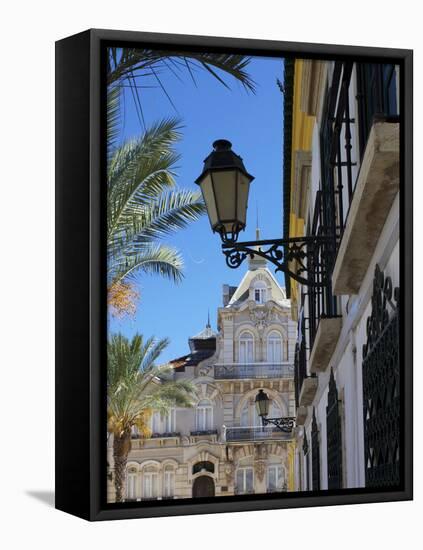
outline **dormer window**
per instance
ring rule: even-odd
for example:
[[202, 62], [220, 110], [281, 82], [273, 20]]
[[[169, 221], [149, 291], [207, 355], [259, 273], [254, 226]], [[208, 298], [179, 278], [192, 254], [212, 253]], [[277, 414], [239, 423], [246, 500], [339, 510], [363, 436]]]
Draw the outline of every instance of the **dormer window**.
[[254, 285], [254, 299], [257, 304], [263, 304], [266, 302], [267, 296], [267, 290], [266, 285], [264, 281], [257, 281]]

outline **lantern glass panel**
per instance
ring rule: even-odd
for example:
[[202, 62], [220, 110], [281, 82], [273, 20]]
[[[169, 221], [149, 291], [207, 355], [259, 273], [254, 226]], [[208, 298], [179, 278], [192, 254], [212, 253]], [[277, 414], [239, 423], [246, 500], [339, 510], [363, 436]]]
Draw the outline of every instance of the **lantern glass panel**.
[[207, 210], [211, 226], [214, 229], [218, 222], [218, 217], [215, 198], [212, 185], [213, 185], [211, 174], [209, 172], [204, 178], [201, 182], [200, 186], [203, 196], [204, 201], [206, 205]]
[[245, 226], [246, 224], [246, 216], [248, 204], [248, 198], [251, 178], [247, 176], [241, 172], [239, 172], [238, 175], [237, 203], [237, 218], [239, 222]]
[[237, 221], [236, 203], [237, 183], [237, 170], [223, 170], [221, 171], [215, 171], [212, 175], [214, 190], [216, 199], [217, 213], [219, 222], [222, 223], [227, 231], [231, 231], [234, 223]]

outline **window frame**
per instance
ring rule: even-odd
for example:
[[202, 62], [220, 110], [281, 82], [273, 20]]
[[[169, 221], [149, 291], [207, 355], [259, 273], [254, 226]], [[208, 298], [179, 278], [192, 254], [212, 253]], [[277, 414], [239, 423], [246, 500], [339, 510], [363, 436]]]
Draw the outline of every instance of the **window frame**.
[[[281, 492], [284, 483], [286, 478], [286, 473], [284, 468], [282, 464], [268, 464], [266, 471], [266, 487], [268, 492]], [[271, 469], [276, 471], [275, 478], [275, 488], [271, 490], [270, 483], [270, 473]], [[279, 474], [280, 471], [280, 476]]]
[[[254, 336], [251, 332], [247, 330], [243, 330], [239, 336], [238, 355], [239, 364], [247, 364], [255, 362], [255, 341]], [[251, 344], [251, 351], [249, 348], [249, 344]]]
[[[195, 423], [196, 431], [207, 431], [213, 429], [213, 423], [214, 419], [213, 416], [213, 405], [209, 399], [202, 399], [197, 403], [195, 415]], [[204, 422], [200, 422], [201, 416]], [[202, 403], [209, 403], [207, 404], [200, 404]]]
[[[254, 466], [238, 466], [236, 473], [236, 484], [237, 494], [251, 494], [255, 492], [254, 483], [255, 479], [254, 478]], [[247, 475], [247, 471], [251, 471], [251, 490], [248, 490]], [[241, 491], [238, 482], [238, 477], [241, 472], [242, 474], [242, 484], [243, 486]]]

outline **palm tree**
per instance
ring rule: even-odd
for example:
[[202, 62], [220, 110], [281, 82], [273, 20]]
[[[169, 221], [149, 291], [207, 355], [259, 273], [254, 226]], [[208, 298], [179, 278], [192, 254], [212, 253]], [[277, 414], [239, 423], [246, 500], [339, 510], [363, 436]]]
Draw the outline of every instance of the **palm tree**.
[[181, 137], [178, 119], [165, 119], [147, 129], [141, 137], [116, 146], [120, 128], [120, 88], [123, 82], [130, 86], [139, 115], [143, 115], [136, 82], [137, 76], [154, 76], [165, 94], [171, 100], [159, 77], [161, 69], [168, 69], [179, 78], [178, 71], [187, 70], [195, 84], [194, 72], [198, 68], [205, 70], [227, 87], [226, 83], [215, 70], [223, 71], [242, 83], [247, 90], [254, 91], [254, 83], [246, 71], [250, 58], [241, 55], [198, 53], [180, 54], [154, 50], [130, 48], [109, 48], [108, 65], [107, 138], [108, 160], [108, 226], [107, 235], [108, 257], [108, 302], [111, 313], [119, 317], [136, 311], [135, 304], [139, 295], [133, 280], [140, 272], [159, 274], [178, 282], [182, 279], [183, 259], [177, 250], [160, 242], [162, 238], [187, 225], [206, 211], [199, 191], [175, 190], [174, 169], [179, 157], [175, 152], [174, 145]]
[[116, 92], [110, 92], [108, 106], [109, 110], [108, 145], [109, 150], [107, 191], [107, 237], [109, 301], [113, 302], [113, 298], [132, 279], [141, 272], [161, 275], [178, 282], [182, 279], [183, 259], [175, 248], [160, 242], [165, 237], [195, 221], [206, 211], [200, 192], [176, 188], [174, 167], [180, 156], [174, 151], [174, 145], [181, 138], [179, 121], [174, 118], [163, 120], [153, 125], [140, 137], [116, 147], [113, 142], [116, 134], [113, 124], [116, 98]]
[[188, 381], [173, 381], [172, 376], [173, 368], [170, 364], [157, 365], [156, 360], [168, 344], [167, 338], [157, 341], [152, 338], [145, 340], [142, 335], [136, 334], [131, 341], [121, 334], [114, 334], [108, 342], [107, 385], [108, 430], [113, 436], [114, 480], [116, 495], [116, 502], [123, 502], [125, 490], [127, 457], [131, 448], [131, 430], [135, 425], [143, 435], [148, 433], [147, 421], [152, 409], [166, 415], [172, 406], [188, 407], [192, 406], [192, 399], [195, 393], [194, 386]]
[[189, 52], [174, 52], [137, 48], [117, 48], [113, 47], [108, 49], [108, 74], [107, 81], [108, 85], [125, 80], [132, 80], [139, 76], [153, 76], [162, 88], [159, 76], [163, 69], [169, 70], [178, 78], [181, 71], [186, 70], [195, 84], [195, 77], [194, 72], [198, 69], [205, 70], [227, 87], [229, 86], [215, 70], [221, 71], [230, 75], [241, 83], [247, 90], [255, 91], [255, 83], [245, 70], [252, 59], [242, 55], [219, 53]]
[[[137, 48], [120, 48], [112, 47], [108, 49], [107, 68], [107, 82], [109, 89], [120, 89], [124, 87], [130, 88], [136, 112], [142, 126], [146, 127], [142, 103], [140, 97], [140, 88], [151, 87], [151, 78], [153, 78], [157, 85], [165, 95], [174, 109], [177, 110], [168, 91], [160, 77], [164, 70], [169, 72], [180, 81], [184, 72], [188, 73], [190, 80], [197, 86], [195, 74], [198, 70], [205, 70], [229, 90], [229, 86], [220, 73], [229, 75], [242, 84], [247, 91], [255, 92], [255, 84], [251, 77], [246, 70], [251, 60], [250, 57], [232, 54], [195, 52], [174, 52]], [[142, 83], [143, 78], [147, 78], [148, 85]]]

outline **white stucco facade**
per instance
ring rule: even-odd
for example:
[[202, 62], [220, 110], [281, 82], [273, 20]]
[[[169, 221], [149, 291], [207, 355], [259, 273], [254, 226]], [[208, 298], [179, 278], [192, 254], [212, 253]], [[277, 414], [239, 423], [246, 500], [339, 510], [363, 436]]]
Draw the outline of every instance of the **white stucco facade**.
[[[371, 466], [369, 456], [374, 451], [373, 447], [365, 449], [365, 425], [372, 420], [363, 416], [363, 347], [370, 341], [367, 327], [376, 303], [374, 284], [376, 267], [383, 273], [385, 284], [392, 283], [392, 298], [386, 302], [384, 326], [389, 324], [389, 316], [395, 316], [395, 289], [399, 287], [399, 125], [396, 119], [374, 119], [360, 150], [360, 121], [357, 64], [353, 64], [348, 89], [349, 136], [346, 135], [345, 113], [339, 133], [340, 148], [331, 166], [333, 177], [333, 203], [336, 237], [336, 252], [329, 279], [328, 292], [319, 304], [320, 314], [313, 310], [314, 304], [309, 298], [309, 287], [297, 284], [294, 318], [305, 324], [305, 357], [302, 374], [297, 376], [298, 396], [296, 463], [296, 490], [366, 487], [369, 482]], [[309, 154], [311, 159], [309, 177], [301, 191], [306, 194], [304, 211], [300, 213], [305, 235], [313, 234], [319, 214], [315, 210], [319, 192], [325, 201], [329, 195], [325, 190], [328, 174], [322, 167], [326, 162], [322, 155], [322, 144], [327, 137], [325, 127], [331, 96], [335, 102], [333, 107], [336, 114], [343, 92], [334, 95], [336, 72], [341, 83], [348, 69], [346, 63], [319, 62], [320, 80], [315, 86], [303, 87], [302, 94], [315, 94], [317, 108], [314, 112], [294, 111], [293, 118], [305, 117], [312, 128]], [[331, 479], [334, 459], [328, 457], [332, 444], [329, 440], [329, 427], [328, 398], [331, 375], [337, 391], [338, 417], [340, 436], [339, 456], [340, 464], [335, 468], [341, 479]], [[314, 61], [305, 61], [295, 69], [305, 72]], [[312, 335], [310, 330], [314, 317], [317, 322], [317, 332]], [[305, 394], [304, 385], [313, 383], [313, 392]], [[391, 457], [389, 467], [394, 470], [397, 460]], [[331, 131], [336, 132], [335, 117], [331, 122]], [[382, 468], [374, 460], [373, 471]], [[399, 79], [398, 69], [394, 68], [394, 78]], [[302, 99], [302, 105], [307, 104], [307, 97]], [[348, 182], [348, 167], [352, 178]], [[328, 307], [328, 299], [332, 300], [332, 306]], [[316, 426], [313, 431], [313, 414]], [[297, 84], [302, 76], [297, 75]], [[340, 206], [340, 192], [343, 198]]]

